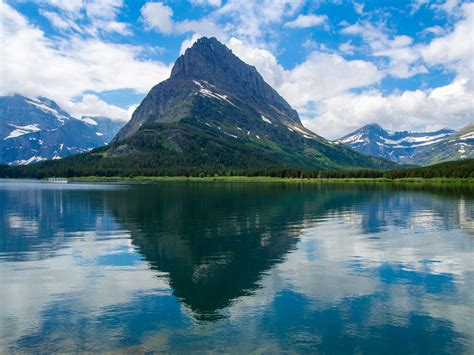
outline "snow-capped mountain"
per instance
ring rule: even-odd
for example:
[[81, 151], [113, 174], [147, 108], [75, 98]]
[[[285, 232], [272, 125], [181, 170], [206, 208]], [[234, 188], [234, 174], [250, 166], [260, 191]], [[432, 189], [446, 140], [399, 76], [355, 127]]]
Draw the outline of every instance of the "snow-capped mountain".
[[429, 165], [450, 160], [470, 159], [474, 159], [474, 123], [473, 123], [456, 132], [439, 142], [430, 146], [426, 149], [420, 152], [413, 157], [411, 162], [414, 164], [425, 165]]
[[59, 159], [74, 154], [84, 152], [96, 147], [106, 145], [124, 124], [104, 117], [84, 117], [80, 119], [76, 119], [63, 110], [53, 101], [46, 98], [29, 98], [19, 95], [0, 97], [0, 164], [22, 165], [49, 159]]
[[[467, 126], [464, 135], [459, 134], [465, 130], [459, 132], [449, 129], [444, 129], [432, 132], [389, 131], [384, 129], [379, 124], [369, 124], [337, 140], [337, 142], [342, 143], [358, 151], [367, 155], [385, 158], [398, 163], [411, 164], [419, 164], [424, 165], [443, 161], [467, 158], [471, 156], [472, 142], [474, 135], [471, 137]], [[464, 150], [464, 154], [458, 152], [459, 149]], [[442, 157], [439, 154], [443, 151]], [[439, 155], [436, 159], [435, 155]]]

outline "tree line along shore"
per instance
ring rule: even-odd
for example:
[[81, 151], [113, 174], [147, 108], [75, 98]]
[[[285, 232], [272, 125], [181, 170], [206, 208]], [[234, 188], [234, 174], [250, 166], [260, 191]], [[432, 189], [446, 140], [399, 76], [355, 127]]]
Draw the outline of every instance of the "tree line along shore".
[[392, 180], [429, 179], [460, 180], [474, 180], [474, 160], [467, 160], [447, 162], [425, 167], [406, 167], [389, 170], [365, 169], [345, 169], [329, 170], [283, 167], [266, 167], [250, 169], [204, 167], [148, 168], [107, 167], [99, 165], [77, 166], [68, 163], [66, 158], [65, 164], [58, 164], [54, 162], [45, 162], [24, 166], [0, 166], [0, 178], [29, 178], [42, 179], [52, 177], [75, 178], [83, 178], [101, 180], [107, 179], [111, 180], [124, 179], [177, 179], [181, 178], [192, 179], [206, 179], [214, 180], [218, 179], [249, 180], [255, 180], [255, 178], [266, 178], [261, 181], [267, 181], [274, 179], [321, 180], [333, 180], [350, 179], [388, 181]]

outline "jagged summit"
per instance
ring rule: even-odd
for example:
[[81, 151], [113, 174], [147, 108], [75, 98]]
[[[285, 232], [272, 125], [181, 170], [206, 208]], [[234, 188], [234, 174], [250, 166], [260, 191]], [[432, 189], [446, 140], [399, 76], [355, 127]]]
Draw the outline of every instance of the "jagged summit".
[[[239, 65], [246, 64], [233, 54], [232, 51], [220, 42], [214, 37], [209, 38], [203, 37], [197, 40], [190, 48], [187, 48], [184, 54], [177, 58], [171, 72], [170, 78], [181, 79], [192, 79], [213, 81], [212, 84], [216, 84], [215, 77], [218, 72], [235, 70], [235, 68], [229, 67], [230, 63]], [[255, 68], [251, 67], [255, 72]]]

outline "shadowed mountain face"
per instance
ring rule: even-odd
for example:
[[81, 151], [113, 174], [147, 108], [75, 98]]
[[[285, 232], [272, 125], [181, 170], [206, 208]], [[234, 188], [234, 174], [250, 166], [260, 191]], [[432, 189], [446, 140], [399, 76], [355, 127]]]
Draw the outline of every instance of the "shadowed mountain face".
[[296, 123], [301, 124], [298, 114], [273, 88], [265, 82], [254, 66], [248, 65], [235, 56], [229, 49], [214, 38], [203, 38], [196, 42], [195, 46], [182, 56], [177, 60], [171, 74], [171, 79], [192, 80], [204, 81], [229, 93], [261, 113], [269, 117], [290, 123]]

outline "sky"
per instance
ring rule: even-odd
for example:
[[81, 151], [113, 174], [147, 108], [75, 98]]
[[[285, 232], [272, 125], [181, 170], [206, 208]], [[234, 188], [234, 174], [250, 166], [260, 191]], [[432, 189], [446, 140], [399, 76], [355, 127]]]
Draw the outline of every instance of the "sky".
[[323, 0], [171, 0], [165, 1], [119, 0], [0, 0], [0, 95], [20, 94], [31, 97], [43, 96], [52, 99], [74, 116], [99, 115], [127, 121], [136, 107], [153, 86], [168, 78], [174, 61], [201, 36], [215, 36], [244, 61], [255, 66], [260, 73], [298, 112], [305, 126], [327, 138], [338, 138], [368, 123], [377, 123], [389, 130], [430, 131], [446, 127], [458, 129], [474, 121], [474, 2], [457, 0], [373, 0], [369, 1]]

